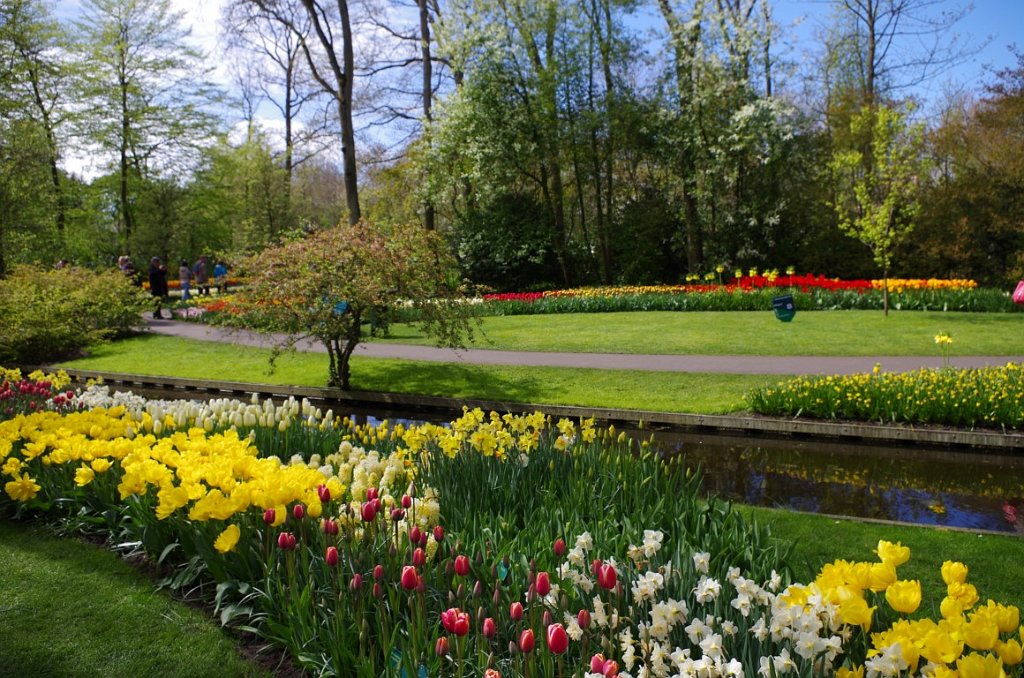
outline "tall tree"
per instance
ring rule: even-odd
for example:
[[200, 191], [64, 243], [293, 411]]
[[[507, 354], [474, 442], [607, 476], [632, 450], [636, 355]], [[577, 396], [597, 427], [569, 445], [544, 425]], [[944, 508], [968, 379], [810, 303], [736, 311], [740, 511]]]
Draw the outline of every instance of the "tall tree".
[[207, 70], [202, 64], [202, 54], [187, 44], [188, 31], [181, 27], [183, 13], [173, 11], [170, 0], [85, 0], [83, 15], [77, 25], [83, 54], [92, 66], [86, 92], [88, 136], [110, 164], [117, 177], [116, 225], [124, 252], [131, 252], [134, 234], [140, 223], [136, 205], [141, 185], [150, 178], [181, 171], [194, 165], [197, 151], [213, 139], [216, 121], [210, 106], [220, 95], [207, 80]]
[[51, 206], [58, 247], [62, 248], [65, 240], [67, 203], [64, 193], [62, 174], [59, 164], [61, 155], [60, 140], [61, 129], [70, 114], [65, 102], [72, 97], [73, 81], [75, 70], [67, 58], [66, 41], [61, 26], [49, 13], [47, 6], [39, 0], [9, 0], [0, 5], [0, 40], [9, 59], [10, 86], [14, 95], [21, 98], [25, 105], [21, 108], [39, 129], [46, 146], [46, 159], [52, 196]]

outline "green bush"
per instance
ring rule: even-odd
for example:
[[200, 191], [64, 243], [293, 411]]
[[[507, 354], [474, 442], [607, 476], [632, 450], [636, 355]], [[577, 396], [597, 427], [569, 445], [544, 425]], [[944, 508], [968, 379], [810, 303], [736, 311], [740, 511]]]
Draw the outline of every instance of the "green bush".
[[8, 276], [0, 281], [0, 364], [39, 364], [75, 355], [91, 344], [135, 331], [142, 326], [142, 311], [150, 306], [149, 297], [117, 271], [96, 272], [76, 267], [54, 270], [21, 265], [13, 269]]

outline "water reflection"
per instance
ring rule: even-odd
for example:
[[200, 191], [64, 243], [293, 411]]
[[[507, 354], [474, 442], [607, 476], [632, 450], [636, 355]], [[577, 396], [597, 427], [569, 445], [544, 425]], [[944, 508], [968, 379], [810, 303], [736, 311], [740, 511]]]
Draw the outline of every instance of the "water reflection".
[[688, 465], [701, 467], [705, 473], [704, 487], [707, 492], [753, 505], [783, 507], [826, 514], [903, 521], [921, 524], [1024, 533], [1024, 458], [986, 453], [970, 453], [920, 449], [901, 449], [856, 445], [659, 432], [654, 435], [654, 445], [666, 455], [682, 455]]

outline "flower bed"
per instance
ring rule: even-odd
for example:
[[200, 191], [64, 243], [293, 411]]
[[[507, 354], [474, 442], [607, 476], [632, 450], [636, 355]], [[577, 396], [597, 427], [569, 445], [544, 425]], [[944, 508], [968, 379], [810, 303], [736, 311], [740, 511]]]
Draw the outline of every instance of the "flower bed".
[[681, 464], [667, 464], [612, 430], [597, 430], [592, 423], [468, 411], [449, 426], [357, 425], [298, 402], [159, 402], [93, 388], [73, 396], [78, 412], [37, 411], [0, 421], [0, 468], [6, 480], [0, 509], [18, 514], [41, 513], [99, 525], [142, 547], [169, 569], [164, 584], [175, 587], [216, 585], [215, 603], [223, 621], [244, 624], [290, 649], [296, 660], [314, 672], [335, 675], [564, 675], [586, 676], [953, 675], [1021, 675], [1020, 615], [1015, 607], [981, 602], [962, 563], [948, 562], [941, 570], [947, 593], [934, 620], [922, 614], [920, 583], [899, 578], [898, 569], [910, 556], [909, 548], [880, 541], [876, 561], [826, 564], [812, 583], [789, 583], [784, 559], [765, 529], [748, 524], [726, 506], [696, 498], [696, 477]]
[[[882, 280], [842, 280], [810, 275], [740, 275], [729, 282], [708, 281], [677, 285], [602, 287], [567, 289], [542, 292], [493, 294], [484, 295], [480, 310], [481, 315], [503, 315], [584, 312], [648, 311], [762, 311], [771, 308], [772, 298], [782, 294], [793, 294], [796, 310], [879, 309], [883, 307]], [[891, 308], [906, 310], [996, 311], [1009, 312], [1018, 310], [1005, 290], [981, 289], [972, 280], [892, 279], [888, 281]]]
[[746, 399], [754, 412], [773, 416], [802, 416], [888, 423], [930, 424], [968, 428], [1021, 429], [1024, 425], [1024, 369], [1020, 364], [1010, 363], [1003, 367], [922, 369], [899, 373], [885, 373], [878, 367], [870, 374], [801, 377], [752, 391]]

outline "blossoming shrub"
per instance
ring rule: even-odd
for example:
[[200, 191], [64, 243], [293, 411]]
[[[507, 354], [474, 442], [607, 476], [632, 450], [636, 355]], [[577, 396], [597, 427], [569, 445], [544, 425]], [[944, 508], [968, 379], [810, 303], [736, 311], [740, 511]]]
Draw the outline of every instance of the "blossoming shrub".
[[1010, 363], [1003, 367], [922, 369], [899, 373], [888, 373], [877, 370], [870, 374], [801, 377], [751, 391], [746, 398], [752, 410], [760, 414], [792, 416], [801, 415], [822, 418], [946, 425], [952, 426], [1020, 429], [1024, 424], [1024, 370], [1020, 364]]
[[73, 267], [57, 270], [17, 265], [0, 283], [0, 364], [39, 364], [76, 354], [87, 346], [110, 337], [123, 335], [142, 327], [142, 312], [152, 305], [146, 295], [116, 270], [99, 272]]

